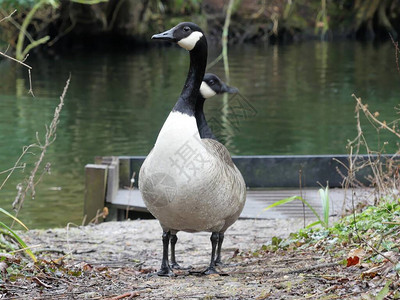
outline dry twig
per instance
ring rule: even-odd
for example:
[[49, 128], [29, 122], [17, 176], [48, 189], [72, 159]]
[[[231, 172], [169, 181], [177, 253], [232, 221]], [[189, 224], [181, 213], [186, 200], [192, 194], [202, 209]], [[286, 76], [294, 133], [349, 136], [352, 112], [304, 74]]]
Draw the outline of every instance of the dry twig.
[[352, 93], [352, 97], [354, 97], [358, 104], [356, 109], [357, 109], [361, 108], [367, 118], [375, 123], [379, 125], [384, 129], [385, 129], [394, 134], [399, 138], [400, 138], [400, 133], [399, 133], [395, 130], [387, 125], [385, 121], [382, 122], [375, 117], [368, 109], [367, 106], [362, 103], [361, 98], [359, 98], [353, 94]]
[[132, 299], [132, 298], [140, 296], [141, 295], [137, 292], [128, 292], [117, 296], [111, 297], [113, 298], [108, 298], [108, 300], [113, 300], [128, 299]]
[[0, 18], [0, 22], [1, 22], [7, 19], [10, 19], [12, 16], [17, 10], [14, 10], [14, 11], [7, 16], [6, 16], [1, 19]]
[[[1, 55], [24, 66], [24, 67], [28, 68], [28, 74], [30, 87], [28, 93], [32, 95], [34, 98], [34, 95], [32, 85], [32, 78], [31, 73], [32, 67], [25, 63], [23, 62], [25, 61], [27, 57], [22, 61], [21, 61], [10, 56], [0, 51], [0, 55]], [[14, 24], [15, 22], [12, 17], [12, 15], [18, 10], [14, 10], [12, 13], [5, 17], [0, 20], [0, 22], [1, 22], [8, 19]]]
[[[38, 180], [35, 184], [35, 178], [40, 166], [43, 161], [44, 157], [49, 146], [55, 141], [56, 137], [56, 132], [60, 114], [64, 104], [64, 100], [69, 86], [70, 80], [70, 76], [67, 81], [62, 94], [60, 97], [60, 103], [56, 108], [54, 114], [53, 120], [51, 121], [50, 126], [46, 125], [46, 129], [45, 140], [43, 144], [41, 143], [37, 132], [37, 143], [29, 146], [30, 147], [38, 147], [42, 150], [29, 177], [25, 187], [21, 193], [19, 197], [16, 198], [13, 204], [14, 209], [16, 209], [16, 216], [17, 216], [22, 206], [26, 196], [29, 191], [33, 199], [35, 196], [35, 187], [38, 182]], [[22, 153], [25, 154], [27, 150]], [[49, 167], [46, 165], [45, 169]], [[40, 176], [39, 180], [42, 178]]]
[[[398, 190], [400, 182], [398, 172], [398, 167], [395, 158], [399, 156], [400, 150], [391, 158], [386, 160], [386, 171], [381, 160], [381, 153], [372, 151], [369, 147], [363, 132], [360, 119], [360, 111], [362, 111], [373, 127], [378, 131], [382, 129], [386, 130], [400, 138], [400, 134], [395, 125], [398, 120], [394, 120], [392, 129], [385, 121], [377, 120], [377, 114], [373, 114], [369, 111], [368, 106], [362, 103], [361, 99], [353, 94], [352, 96], [356, 101], [356, 109], [355, 109], [357, 125], [357, 137], [353, 140], [349, 142], [348, 146], [350, 150], [349, 161], [349, 167], [342, 164], [347, 170], [348, 174], [344, 180], [344, 185], [345, 189], [352, 188], [352, 200], [354, 224], [354, 229], [360, 243], [364, 243], [368, 247], [372, 249], [375, 253], [380, 255], [385, 258], [393, 264], [396, 263], [382, 252], [378, 250], [384, 236], [382, 236], [377, 247], [374, 246], [361, 236], [357, 223], [355, 211], [354, 198], [354, 187], [357, 186], [355, 176], [357, 172], [366, 167], [370, 167], [374, 177], [370, 178], [371, 183], [375, 185], [377, 194], [377, 199], [382, 199], [387, 194]], [[367, 154], [367, 161], [357, 162], [357, 160], [360, 156], [360, 150], [362, 145], [365, 149]], [[376, 157], [372, 157], [372, 153], [376, 153]]]

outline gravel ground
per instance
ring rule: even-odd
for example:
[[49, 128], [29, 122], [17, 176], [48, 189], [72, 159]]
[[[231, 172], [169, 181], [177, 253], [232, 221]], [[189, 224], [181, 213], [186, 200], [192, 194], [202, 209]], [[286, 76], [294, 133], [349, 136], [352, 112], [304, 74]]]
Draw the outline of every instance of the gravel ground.
[[142, 220], [119, 222], [110, 222], [82, 227], [73, 227], [44, 230], [32, 230], [22, 235], [26, 242], [35, 248], [42, 262], [26, 268], [26, 275], [5, 281], [0, 286], [0, 299], [110, 299], [114, 300], [138, 298], [147, 299], [301, 299], [318, 299], [327, 297], [331, 299], [358, 299], [365, 294], [382, 289], [385, 282], [361, 279], [360, 266], [346, 267], [340, 263], [343, 257], [333, 257], [317, 247], [303, 250], [273, 251], [261, 250], [263, 245], [270, 243], [273, 236], [285, 237], [303, 226], [303, 219], [277, 220], [239, 220], [226, 232], [223, 249], [223, 262], [226, 264], [218, 269], [222, 273], [205, 276], [200, 273], [208, 267], [211, 247], [208, 233], [178, 233], [177, 259], [181, 266], [191, 266], [190, 270], [177, 270], [174, 277], [160, 277], [155, 274], [161, 263], [161, 229], [157, 220]]
[[[77, 261], [83, 261], [91, 264], [118, 265], [124, 266], [127, 264], [140, 265], [144, 268], [159, 268], [162, 254], [161, 228], [157, 220], [134, 220], [136, 221], [109, 222], [81, 227], [60, 228], [45, 230], [32, 230], [23, 236], [28, 244], [35, 245], [39, 248], [48, 248], [61, 250], [65, 253], [72, 253], [72, 258]], [[284, 237], [303, 227], [303, 219], [278, 219], [276, 220], [239, 220], [226, 232], [223, 247], [223, 258], [231, 257], [236, 250], [244, 251], [257, 249], [270, 242], [273, 236]], [[211, 248], [210, 233], [193, 233], [179, 232], [176, 249], [177, 261], [183, 265], [200, 266], [206, 267], [209, 262]]]

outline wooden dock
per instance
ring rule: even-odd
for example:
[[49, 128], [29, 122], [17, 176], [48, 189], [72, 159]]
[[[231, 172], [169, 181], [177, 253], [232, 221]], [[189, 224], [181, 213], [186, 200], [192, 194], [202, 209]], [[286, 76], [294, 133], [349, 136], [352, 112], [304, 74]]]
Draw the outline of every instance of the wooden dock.
[[[275, 202], [295, 195], [302, 196], [318, 213], [322, 213], [322, 205], [318, 191], [321, 183], [325, 186], [328, 181], [330, 189], [330, 215], [341, 215], [344, 208], [350, 208], [351, 202], [351, 191], [346, 191], [340, 188], [343, 179], [338, 171], [345, 175], [345, 167], [348, 157], [344, 155], [329, 156], [325, 155], [318, 156], [241, 156], [233, 157], [235, 163], [242, 173], [248, 187], [246, 204], [240, 218], [274, 219], [279, 218], [316, 218], [311, 210], [299, 200], [265, 211], [264, 209]], [[109, 214], [106, 220], [122, 220], [129, 216], [145, 218], [151, 216], [144, 204], [137, 186], [139, 169], [145, 157], [131, 156], [133, 157], [97, 157], [94, 164], [86, 165], [86, 184], [84, 213], [87, 221], [91, 220], [101, 213], [104, 207], [108, 208]], [[373, 191], [369, 189], [356, 189], [356, 198], [373, 199]], [[358, 180], [363, 183], [368, 184], [366, 178], [369, 170], [364, 170], [363, 174], [358, 174]], [[298, 189], [301, 177], [302, 188]]]
[[[315, 218], [313, 212], [306, 206], [304, 207], [301, 201], [297, 200], [289, 204], [278, 206], [265, 211], [264, 209], [277, 201], [296, 195], [301, 195], [321, 216], [323, 211], [321, 201], [319, 197], [318, 189], [308, 188], [300, 190], [298, 189], [248, 189], [246, 203], [240, 218], [245, 219], [262, 219], [297, 218]], [[119, 189], [115, 198], [105, 204], [124, 211], [127, 210], [149, 213], [142, 199], [139, 189]], [[348, 209], [351, 202], [351, 193], [347, 193], [342, 189], [336, 188], [330, 190], [330, 215], [341, 215], [343, 206]], [[361, 194], [369, 199], [373, 199], [373, 191], [369, 189], [356, 189], [356, 198], [360, 198]]]

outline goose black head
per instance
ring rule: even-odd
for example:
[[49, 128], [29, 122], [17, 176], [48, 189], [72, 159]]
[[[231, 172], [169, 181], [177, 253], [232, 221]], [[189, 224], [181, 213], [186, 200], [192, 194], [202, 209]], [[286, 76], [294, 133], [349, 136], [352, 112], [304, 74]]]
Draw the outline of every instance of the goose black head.
[[200, 88], [200, 92], [201, 96], [205, 99], [209, 98], [217, 94], [228, 93], [238, 93], [238, 89], [231, 87], [227, 85], [218, 77], [214, 74], [208, 73], [206, 73], [201, 84]]
[[189, 51], [193, 50], [197, 44], [201, 40], [205, 40], [204, 34], [200, 27], [194, 23], [188, 22], [183, 22], [168, 30], [159, 34], [152, 35], [152, 39], [156, 39], [168, 41], [176, 43], [183, 48]]

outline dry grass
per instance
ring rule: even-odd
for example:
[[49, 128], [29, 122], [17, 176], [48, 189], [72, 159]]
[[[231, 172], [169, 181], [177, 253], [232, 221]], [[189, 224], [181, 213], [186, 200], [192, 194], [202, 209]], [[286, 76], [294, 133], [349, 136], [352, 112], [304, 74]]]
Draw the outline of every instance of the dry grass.
[[[393, 200], [399, 198], [400, 182], [399, 170], [400, 168], [400, 132], [399, 127], [400, 119], [396, 119], [389, 123], [378, 119], [379, 112], [371, 113], [367, 104], [364, 104], [360, 98], [353, 94], [353, 96], [356, 101], [355, 114], [357, 133], [355, 139], [349, 141], [347, 146], [349, 153], [348, 165], [342, 165], [346, 168], [347, 174], [342, 174], [343, 180], [342, 184], [345, 189], [350, 190], [363, 186], [356, 176], [366, 169], [369, 169], [371, 174], [367, 178], [371, 186], [375, 188], [375, 204], [388, 199]], [[365, 116], [369, 123], [375, 130], [378, 136], [383, 131], [389, 132], [394, 138], [396, 142], [397, 151], [391, 155], [384, 155], [386, 142], [383, 143], [383, 147], [374, 150], [369, 144], [363, 130], [364, 126], [361, 122], [361, 112]], [[363, 159], [366, 155], [362, 153], [366, 153], [367, 159]]]

